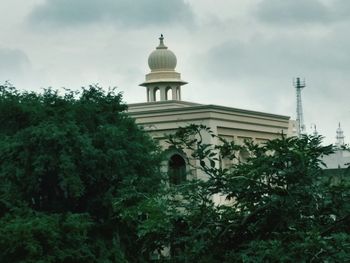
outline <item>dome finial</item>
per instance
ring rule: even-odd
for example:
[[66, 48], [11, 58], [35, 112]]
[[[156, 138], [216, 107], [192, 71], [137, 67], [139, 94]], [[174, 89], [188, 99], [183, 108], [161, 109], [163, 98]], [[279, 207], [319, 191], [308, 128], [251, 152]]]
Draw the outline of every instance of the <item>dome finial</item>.
[[167, 49], [167, 48], [164, 44], [163, 40], [164, 40], [163, 34], [161, 34], [160, 39], [159, 37], [160, 42], [159, 46], [155, 49]]

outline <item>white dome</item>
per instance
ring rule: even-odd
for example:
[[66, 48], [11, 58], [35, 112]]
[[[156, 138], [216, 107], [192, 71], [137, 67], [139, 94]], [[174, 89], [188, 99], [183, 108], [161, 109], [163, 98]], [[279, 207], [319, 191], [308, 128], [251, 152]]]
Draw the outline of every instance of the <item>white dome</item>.
[[177, 60], [175, 54], [164, 45], [163, 40], [163, 35], [161, 35], [160, 39], [159, 37], [160, 42], [159, 46], [150, 54], [148, 60], [148, 64], [152, 72], [153, 71], [174, 71], [177, 63]]

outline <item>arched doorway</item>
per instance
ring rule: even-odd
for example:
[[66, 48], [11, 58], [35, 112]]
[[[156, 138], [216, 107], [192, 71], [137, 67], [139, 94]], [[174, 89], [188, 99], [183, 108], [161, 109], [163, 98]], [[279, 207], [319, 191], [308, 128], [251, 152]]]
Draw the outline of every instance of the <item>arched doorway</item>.
[[186, 163], [184, 159], [181, 155], [177, 154], [173, 154], [175, 155], [172, 155], [170, 159], [169, 158], [168, 169], [169, 181], [170, 185], [178, 185], [182, 183], [186, 180]]

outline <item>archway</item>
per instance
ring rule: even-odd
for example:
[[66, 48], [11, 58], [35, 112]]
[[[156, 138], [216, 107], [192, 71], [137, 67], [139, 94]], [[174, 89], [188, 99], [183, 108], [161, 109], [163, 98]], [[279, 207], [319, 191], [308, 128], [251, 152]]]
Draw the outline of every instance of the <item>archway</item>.
[[158, 87], [157, 86], [154, 90], [154, 101], [160, 101], [160, 91]]
[[182, 183], [186, 180], [186, 163], [183, 157], [178, 154], [173, 154], [175, 155], [172, 155], [169, 161], [168, 166], [169, 183], [172, 185], [178, 185]]
[[171, 87], [167, 87], [166, 92], [166, 100], [173, 100], [172, 88]]

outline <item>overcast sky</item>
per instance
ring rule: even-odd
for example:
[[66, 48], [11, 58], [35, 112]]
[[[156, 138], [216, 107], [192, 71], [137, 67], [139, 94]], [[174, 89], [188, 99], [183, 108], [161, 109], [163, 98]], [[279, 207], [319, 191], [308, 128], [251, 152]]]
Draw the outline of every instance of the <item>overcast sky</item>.
[[311, 125], [316, 124], [320, 134], [326, 136], [326, 143], [335, 142], [335, 131], [340, 121], [348, 144], [350, 139], [350, 0], [153, 0], [0, 0], [0, 84], [8, 80], [19, 89], [40, 91], [48, 87], [77, 89], [82, 86], [98, 83], [106, 88], [116, 86], [123, 92], [125, 101], [129, 103], [146, 101], [145, 88], [137, 85], [144, 81], [144, 75], [149, 72], [147, 61], [148, 55], [158, 44], [161, 32], [165, 37], [165, 44], [177, 55], [177, 70], [189, 84], [183, 87], [182, 94], [183, 100], [209, 104], [215, 104], [285, 115], [296, 119], [294, 77], [305, 78], [307, 86], [302, 92], [305, 123], [309, 133]]

